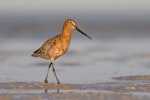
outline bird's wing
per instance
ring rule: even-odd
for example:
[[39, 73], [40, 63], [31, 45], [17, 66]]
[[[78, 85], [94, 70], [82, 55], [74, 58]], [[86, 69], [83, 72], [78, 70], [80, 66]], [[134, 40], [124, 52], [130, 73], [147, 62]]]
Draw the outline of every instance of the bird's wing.
[[43, 53], [49, 53], [47, 51], [51, 49], [53, 45], [53, 44], [60, 35], [58, 35], [54, 37], [49, 39], [46, 41], [44, 43], [40, 48], [33, 52], [32, 56], [37, 55]]

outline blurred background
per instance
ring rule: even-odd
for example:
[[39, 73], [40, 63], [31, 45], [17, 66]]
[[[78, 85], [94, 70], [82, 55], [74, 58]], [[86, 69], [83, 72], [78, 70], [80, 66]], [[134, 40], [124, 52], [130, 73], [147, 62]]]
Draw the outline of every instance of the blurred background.
[[[63, 24], [66, 19], [70, 18], [75, 20], [79, 28], [92, 37], [92, 41], [87, 39], [79, 33], [73, 30], [73, 38], [69, 50], [65, 56], [61, 58], [56, 61], [56, 69], [58, 73], [58, 76], [63, 83], [75, 83], [94, 82], [96, 83], [111, 80], [112, 77], [128, 75], [149, 75], [150, 61], [150, 1], [148, 0], [0, 0], [0, 81], [35, 81], [42, 82], [45, 76], [47, 69], [47, 67], [50, 62], [45, 60], [33, 58], [30, 56], [34, 50], [38, 49], [43, 43], [45, 41], [51, 37], [57, 35], [61, 33]], [[50, 77], [50, 81], [55, 82], [54, 81]]]
[[[150, 1], [146, 0], [110, 0], [112, 1], [104, 0], [87, 0], [89, 1], [83, 0], [76, 0], [72, 1], [68, 0], [60, 0], [62, 1], [54, 0], [56, 1], [48, 0], [39, 0], [41, 1], [33, 0], [0, 0], [0, 38], [27, 38], [50, 37], [57, 34], [61, 33], [62, 26], [64, 21], [69, 18], [76, 20], [78, 26], [88, 34], [92, 35], [95, 39], [114, 38], [123, 37], [145, 37], [150, 36]], [[76, 33], [75, 36], [76, 38]]]

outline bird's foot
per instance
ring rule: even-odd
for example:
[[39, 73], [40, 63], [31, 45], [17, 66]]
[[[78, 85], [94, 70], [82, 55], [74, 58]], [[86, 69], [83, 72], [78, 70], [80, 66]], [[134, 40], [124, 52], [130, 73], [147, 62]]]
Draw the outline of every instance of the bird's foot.
[[61, 84], [58, 80], [57, 83], [57, 84]]
[[45, 79], [43, 83], [48, 83], [47, 79]]

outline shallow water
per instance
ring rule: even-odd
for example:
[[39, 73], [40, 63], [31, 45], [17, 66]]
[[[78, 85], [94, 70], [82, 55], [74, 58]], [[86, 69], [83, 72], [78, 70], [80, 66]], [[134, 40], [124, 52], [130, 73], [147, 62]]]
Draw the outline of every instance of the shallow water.
[[[150, 45], [149, 47], [150, 40], [148, 37], [142, 38], [122, 38], [101, 40], [95, 39], [91, 40], [78, 38], [80, 39], [74, 38], [71, 42], [71, 44], [67, 53], [62, 57], [56, 60], [55, 65], [56, 72], [61, 83], [61, 85], [55, 84], [56, 82], [52, 70], [50, 72], [48, 80], [50, 84], [44, 84], [42, 83], [46, 74], [48, 66], [50, 62], [40, 58], [34, 58], [30, 56], [34, 50], [38, 49], [45, 40], [45, 38], [37, 38], [39, 39], [31, 38], [11, 38], [6, 38], [0, 39], [0, 95], [0, 99], [13, 100], [18, 100], [23, 99], [34, 100], [44, 100], [49, 98], [61, 100], [66, 99], [78, 99], [80, 100], [85, 99], [89, 100], [93, 99], [108, 100], [125, 100], [150, 100], [150, 70], [149, 72], [150, 64]], [[49, 90], [45, 93], [45, 89]], [[57, 91], [59, 88], [59, 92]]]

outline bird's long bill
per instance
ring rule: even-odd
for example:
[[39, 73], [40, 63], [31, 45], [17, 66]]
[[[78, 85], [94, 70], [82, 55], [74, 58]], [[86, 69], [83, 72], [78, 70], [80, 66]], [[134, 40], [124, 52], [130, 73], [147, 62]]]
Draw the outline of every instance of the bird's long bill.
[[75, 29], [87, 37], [87, 38], [92, 39], [91, 37], [86, 34], [82, 31], [76, 26]]

